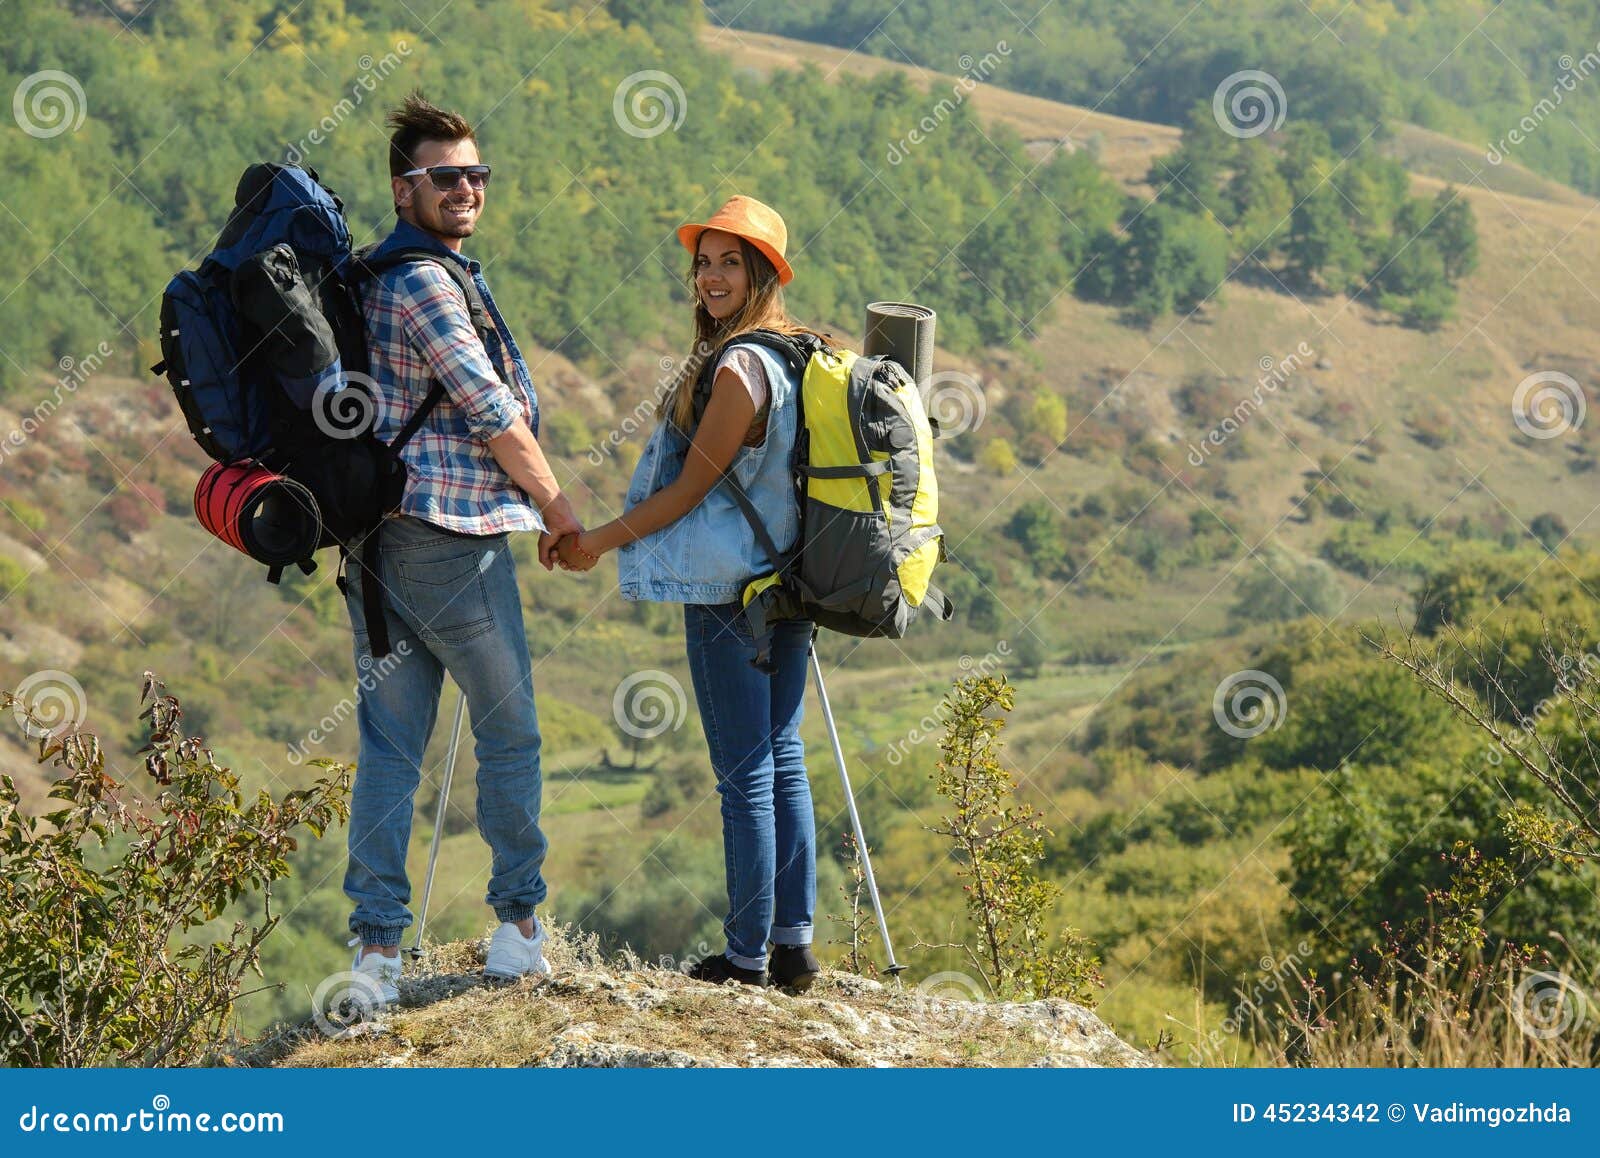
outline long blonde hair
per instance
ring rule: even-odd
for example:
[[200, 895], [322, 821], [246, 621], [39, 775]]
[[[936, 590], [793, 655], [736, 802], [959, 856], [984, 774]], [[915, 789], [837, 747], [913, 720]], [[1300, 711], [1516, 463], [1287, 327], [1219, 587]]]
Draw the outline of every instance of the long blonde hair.
[[683, 431], [692, 431], [695, 424], [694, 403], [695, 386], [707, 360], [732, 339], [759, 328], [786, 334], [820, 334], [793, 321], [787, 314], [782, 288], [773, 263], [744, 237], [739, 242], [750, 286], [746, 302], [735, 315], [720, 322], [709, 313], [695, 288], [697, 255], [692, 258], [686, 281], [694, 301], [694, 343], [690, 354], [683, 362], [663, 408], [663, 415]]

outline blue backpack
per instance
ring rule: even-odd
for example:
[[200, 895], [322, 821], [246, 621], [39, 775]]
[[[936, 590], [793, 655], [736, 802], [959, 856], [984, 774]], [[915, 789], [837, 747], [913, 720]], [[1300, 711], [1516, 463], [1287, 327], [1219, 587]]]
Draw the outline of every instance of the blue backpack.
[[[437, 380], [391, 444], [373, 434], [378, 400], [371, 386], [358, 287], [362, 281], [408, 261], [433, 260], [457, 281], [480, 336], [493, 325], [466, 271], [426, 250], [401, 249], [374, 260], [352, 249], [342, 201], [307, 168], [269, 163], [249, 166], [238, 183], [234, 206], [213, 250], [198, 268], [178, 273], [166, 287], [160, 311], [162, 361], [151, 370], [168, 378], [190, 431], [201, 449], [225, 469], [209, 470], [196, 497], [196, 514], [207, 529], [268, 566], [267, 579], [276, 584], [290, 562], [309, 575], [317, 549], [338, 545], [342, 561], [358, 560], [374, 657], [390, 652], [376, 580], [378, 525], [400, 504], [407, 473], [398, 453], [445, 394]], [[256, 487], [248, 502], [212, 492], [242, 486]], [[225, 508], [236, 525], [221, 528], [213, 514]]]

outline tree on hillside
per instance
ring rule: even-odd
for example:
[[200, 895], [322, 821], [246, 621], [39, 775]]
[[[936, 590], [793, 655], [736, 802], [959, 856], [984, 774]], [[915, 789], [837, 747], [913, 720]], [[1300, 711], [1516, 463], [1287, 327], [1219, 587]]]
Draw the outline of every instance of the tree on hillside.
[[625, 26], [639, 24], [651, 29], [670, 25], [688, 28], [704, 19], [703, 11], [698, 3], [691, 3], [684, 0], [606, 0], [605, 6], [609, 14]]
[[1043, 498], [1026, 501], [1015, 511], [1005, 527], [1005, 534], [1023, 547], [1029, 560], [1037, 570], [1046, 575], [1056, 575], [1067, 566], [1068, 547], [1059, 518], [1053, 506]]
[[[941, 314], [940, 342], [959, 349], [1022, 340], [1115, 222], [1121, 194], [1087, 149], [1035, 167], [1022, 142], [961, 106], [880, 181], [873, 173], [886, 164], [874, 143], [900, 140], [929, 113], [928, 93], [899, 74], [827, 79], [788, 69], [756, 80], [694, 42], [703, 9], [689, 0], [609, 0], [610, 19], [576, 20], [558, 4], [489, 0], [472, 5], [469, 35], [427, 35], [404, 5], [365, 0], [306, 5], [276, 20], [267, 0], [229, 16], [201, 0], [169, 0], [140, 20], [141, 35], [123, 36], [114, 21], [79, 19], [69, 7], [40, 3], [17, 9], [0, 44], [0, 72], [15, 78], [59, 65], [81, 85], [88, 115], [81, 127], [39, 139], [12, 125], [0, 203], [11, 207], [11, 279], [0, 285], [1, 391], [42, 365], [83, 359], [106, 340], [115, 369], [149, 366], [161, 286], [207, 251], [225, 220], [239, 175], [249, 163], [298, 156], [341, 194], [357, 242], [373, 241], [391, 222], [381, 103], [430, 77], [453, 76], [447, 102], [483, 119], [482, 149], [501, 166], [474, 252], [494, 264], [496, 299], [519, 337], [604, 366], [619, 351], [664, 338], [676, 345], [683, 295], [679, 257], [651, 251], [694, 206], [742, 190], [777, 206], [806, 265], [791, 294], [795, 314], [823, 327], [858, 321], [865, 293], [915, 292]], [[621, 79], [666, 70], [682, 93], [667, 85], [619, 90]], [[356, 87], [360, 57], [384, 74], [382, 89]], [[241, 61], [240, 27], [272, 32]]]
[[1014, 473], [1017, 468], [1017, 462], [1014, 450], [1006, 439], [994, 438], [987, 441], [979, 455], [979, 464], [992, 473], [1001, 477], [1006, 477]]
[[1361, 245], [1365, 270], [1375, 268], [1394, 229], [1397, 216], [1409, 201], [1410, 176], [1399, 164], [1367, 148], [1342, 162], [1327, 184], [1338, 193], [1344, 205], [1347, 218]]
[[1318, 663], [1302, 662], [1295, 666], [1282, 726], [1249, 742], [1249, 751], [1271, 768], [1310, 767], [1327, 773], [1345, 763], [1405, 767], [1427, 759], [1440, 759], [1470, 748], [1470, 742], [1447, 708], [1425, 693], [1402, 669], [1367, 652]]
[[1295, 121], [1286, 129], [1280, 156], [1280, 171], [1290, 187], [1296, 203], [1308, 197], [1325, 184], [1339, 164], [1339, 156], [1334, 152], [1326, 130], [1313, 122]]
[[1341, 153], [1347, 153], [1370, 140], [1381, 140], [1388, 136], [1388, 119], [1396, 111], [1389, 80], [1381, 66], [1359, 53], [1341, 53], [1337, 55], [1319, 53], [1296, 63], [1294, 91], [1296, 102], [1296, 115], [1314, 121], [1327, 132], [1331, 147]]
[[1436, 897], [1450, 889], [1455, 870], [1449, 854], [1468, 844], [1490, 860], [1513, 866], [1511, 880], [1521, 883], [1486, 899], [1477, 916], [1495, 942], [1534, 942], [1559, 929], [1579, 952], [1591, 951], [1596, 939], [1591, 884], [1571, 872], [1516, 854], [1505, 835], [1500, 818], [1506, 807], [1506, 788], [1523, 789], [1522, 777], [1486, 777], [1476, 768], [1451, 767], [1427, 758], [1398, 767], [1353, 764], [1337, 770], [1284, 831], [1291, 862], [1292, 926], [1315, 943], [1323, 969], [1348, 968], [1352, 957], [1370, 966], [1381, 953], [1386, 930], [1427, 921]]
[[1565, 521], [1555, 512], [1545, 512], [1534, 517], [1529, 524], [1529, 532], [1549, 553], [1554, 554], [1562, 543], [1568, 538], [1569, 531]]
[[[1317, 124], [1340, 153], [1383, 140], [1392, 121], [1404, 120], [1474, 141], [1504, 132], [1550, 91], [1555, 61], [1578, 45], [1592, 44], [1592, 7], [1576, 2], [1525, 4], [1483, 26], [1485, 7], [1471, 3], [1305, 5], [1295, 2], [1195, 6], [1166, 0], [1061, 0], [1011, 15], [991, 0], [907, 0], [888, 6], [865, 0], [794, 0], [788, 3], [715, 6], [712, 18], [946, 70], [962, 54], [1005, 35], [1012, 50], [990, 80], [1009, 89], [1167, 124], [1183, 124], [1196, 99], [1207, 99], [1224, 79], [1244, 70], [1263, 70], [1283, 83], [1289, 124]], [[1517, 161], [1592, 193], [1600, 190], [1600, 157], [1589, 143], [1598, 137], [1600, 92], [1581, 82], [1562, 95], [1561, 115], [1548, 117], [1517, 149]]]
[[1114, 239], [1114, 231], [1127, 199], [1119, 186], [1088, 150], [1058, 152], [1046, 165], [1030, 174], [1027, 187], [1044, 197], [1063, 219], [1059, 247], [1073, 273], [1083, 269], [1103, 241]]
[[1380, 307], [1399, 314], [1406, 323], [1425, 329], [1435, 328], [1451, 315], [1457, 297], [1448, 277], [1446, 261], [1436, 236], [1428, 227], [1428, 215], [1433, 211], [1430, 203], [1418, 200], [1410, 202], [1402, 208], [1381, 265], [1372, 283]]
[[1173, 311], [1191, 312], [1216, 292], [1227, 273], [1227, 237], [1221, 226], [1209, 219], [1183, 214], [1160, 202], [1147, 205], [1128, 226], [1118, 277], [1118, 300], [1126, 306], [1131, 319], [1145, 325]]
[[1235, 601], [1228, 613], [1237, 621], [1270, 622], [1298, 619], [1307, 615], [1325, 620], [1338, 612], [1342, 602], [1339, 586], [1330, 567], [1316, 559], [1297, 560], [1281, 551], [1273, 550], [1258, 558], [1256, 569], [1238, 583]]
[[1042, 435], [1053, 446], [1057, 446], [1066, 439], [1068, 431], [1068, 410], [1064, 401], [1057, 395], [1048, 391], [1041, 391], [1034, 399], [1029, 407], [1027, 416], [1030, 433]]
[[1479, 247], [1474, 212], [1456, 188], [1450, 187], [1436, 193], [1430, 222], [1425, 228], [1438, 247], [1443, 260], [1445, 277], [1454, 284], [1477, 270], [1479, 257]]
[[1195, 102], [1185, 120], [1180, 147], [1154, 160], [1145, 181], [1154, 188], [1160, 201], [1186, 214], [1209, 215], [1226, 224], [1231, 224], [1233, 204], [1219, 192], [1236, 163], [1242, 141], [1222, 131], [1208, 102]]
[[[962, 273], [964, 312], [976, 321], [984, 341], [1006, 345], [1035, 336], [1034, 327], [1048, 321], [1046, 310], [1070, 280], [1071, 273], [1058, 238], [1065, 226], [1056, 209], [1038, 197], [1024, 196], [1022, 190], [1006, 199], [980, 221], [960, 247], [957, 257]], [[1029, 255], [1028, 262], [998, 260], [999, 255]]]
[[1221, 287], [1229, 271], [1228, 260], [1229, 240], [1224, 227], [1209, 218], [1187, 217], [1172, 240], [1175, 257], [1175, 305], [1178, 310], [1186, 313], [1194, 311], [1207, 301], [1221, 302]]
[[1358, 284], [1364, 261], [1359, 242], [1346, 217], [1343, 204], [1336, 190], [1324, 185], [1303, 199], [1294, 209], [1284, 249], [1288, 271], [1298, 285], [1309, 288], [1320, 285], [1333, 292], [1345, 292]]
[[1264, 265], [1279, 249], [1287, 235], [1294, 204], [1287, 181], [1279, 171], [1277, 157], [1265, 143], [1258, 139], [1242, 142], [1237, 166], [1225, 189], [1233, 232], [1232, 244], [1234, 256]]

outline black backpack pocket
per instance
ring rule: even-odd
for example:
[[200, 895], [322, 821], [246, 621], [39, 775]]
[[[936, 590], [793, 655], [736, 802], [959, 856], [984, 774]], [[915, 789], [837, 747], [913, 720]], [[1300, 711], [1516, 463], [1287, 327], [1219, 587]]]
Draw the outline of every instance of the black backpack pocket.
[[294, 250], [282, 242], [243, 261], [233, 274], [231, 290], [234, 305], [251, 348], [247, 352], [251, 364], [263, 368], [300, 410], [310, 410], [318, 386], [323, 382], [340, 382], [340, 353], [332, 328], [323, 312], [319, 292], [302, 268]]

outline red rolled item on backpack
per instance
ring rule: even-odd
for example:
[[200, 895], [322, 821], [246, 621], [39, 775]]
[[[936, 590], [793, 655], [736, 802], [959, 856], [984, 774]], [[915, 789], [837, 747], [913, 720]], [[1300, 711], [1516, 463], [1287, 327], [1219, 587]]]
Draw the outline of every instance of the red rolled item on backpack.
[[215, 463], [202, 474], [193, 499], [196, 518], [213, 535], [248, 556], [270, 566], [286, 565], [309, 557], [318, 548], [322, 535], [322, 519], [313, 495], [305, 486], [252, 461], [228, 464]]

